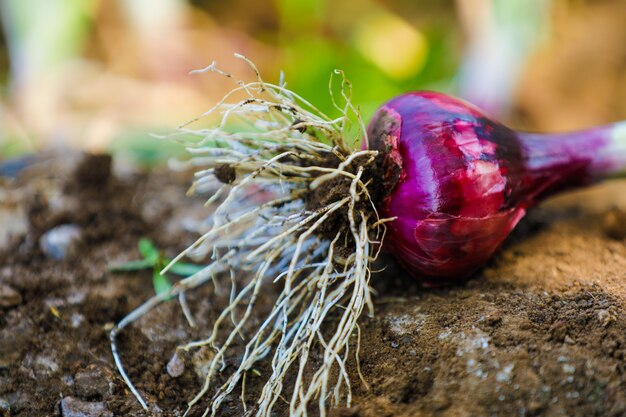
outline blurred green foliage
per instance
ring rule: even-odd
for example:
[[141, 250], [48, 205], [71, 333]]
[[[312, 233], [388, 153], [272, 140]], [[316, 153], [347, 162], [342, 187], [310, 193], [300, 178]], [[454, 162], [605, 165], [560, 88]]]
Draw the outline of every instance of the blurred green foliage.
[[17, 157], [21, 155], [29, 153], [33, 151], [32, 147], [30, 143], [21, 139], [13, 137], [4, 137], [2, 132], [0, 132], [0, 158], [10, 158]]
[[[260, 41], [274, 45], [279, 53], [272, 69], [261, 68], [265, 78], [276, 83], [280, 69], [284, 71], [288, 87], [311, 102], [324, 112], [334, 113], [329, 95], [328, 84], [332, 70], [342, 69], [353, 86], [353, 102], [359, 106], [366, 121], [382, 102], [402, 92], [421, 89], [433, 89], [453, 93], [455, 87], [454, 80], [461, 58], [461, 41], [453, 0], [421, 0], [411, 1], [397, 0], [356, 2], [345, 0], [271, 0], [270, 4], [264, 1], [236, 0], [221, 4], [208, 0], [194, 0], [194, 5], [213, 15], [226, 15]], [[408, 68], [400, 68], [394, 75], [385, 70], [389, 63], [380, 59], [395, 60]], [[264, 61], [252, 51], [248, 57], [254, 61]], [[233, 10], [242, 11], [236, 18], [230, 14]], [[376, 62], [376, 53], [385, 55]], [[415, 39], [422, 43], [415, 46]]]
[[[236, 38], [244, 32], [243, 50], [230, 52], [245, 52], [250, 59], [258, 63], [263, 76], [269, 81], [278, 82], [280, 70], [284, 71], [288, 87], [330, 115], [337, 115], [329, 96], [329, 78], [335, 69], [342, 69], [353, 87], [352, 102], [359, 107], [366, 121], [382, 102], [402, 92], [420, 89], [433, 89], [454, 93], [454, 79], [460, 60], [460, 39], [453, 0], [390, 0], [354, 2], [350, 0], [234, 0], [227, 2], [216, 2], [212, 0], [156, 0], [149, 5], [156, 8], [163, 3], [176, 3], [197, 14], [202, 10], [217, 26], [227, 29], [220, 34]], [[130, 19], [111, 20], [111, 16], [124, 14], [124, 0], [75, 0], [59, 1], [37, 0], [7, 0], [0, 8], [4, 12], [12, 12], [12, 18], [2, 20], [9, 28], [12, 35], [7, 43], [0, 37], [0, 97], [8, 98], [7, 79], [35, 79], [61, 60], [76, 58], [96, 61], [107, 57], [101, 56], [104, 28], [107, 24], [123, 33], [119, 23]], [[124, 127], [125, 132], [109, 139], [108, 151], [128, 154], [139, 165], [152, 165], [183, 151], [177, 145], [149, 137], [155, 126], [164, 127], [159, 119], [152, 125]], [[5, 156], [18, 154], [29, 148], [9, 139], [14, 136], [0, 133], [0, 153]], [[28, 54], [12, 53], [12, 69], [24, 68], [24, 74], [9, 74], [9, 62], [1, 58], [16, 46], [32, 48]], [[211, 55], [212, 51], [198, 50], [198, 54], [208, 59], [219, 58]], [[20, 128], [28, 135], [31, 129], [26, 125]], [[30, 57], [21, 64], [18, 56]]]
[[[329, 1], [307, 0], [303, 1], [275, 0], [279, 21], [278, 34], [280, 54], [280, 67], [285, 73], [289, 87], [313, 103], [325, 112], [333, 112], [327, 88], [331, 72], [335, 69], [342, 69], [353, 85], [353, 102], [361, 108], [363, 117], [366, 121], [380, 104], [393, 96], [410, 90], [431, 89], [453, 92], [453, 79], [460, 61], [459, 37], [451, 25], [454, 11], [451, 4], [447, 10], [438, 9], [438, 14], [420, 23], [404, 18], [377, 3], [363, 2], [356, 15], [348, 16], [355, 10], [349, 7], [344, 16], [337, 17], [333, 15], [341, 12], [336, 3]], [[371, 56], [379, 52], [374, 50], [376, 43], [389, 51], [383, 59], [398, 60], [412, 68], [397, 77], [385, 70], [385, 62], [374, 62]], [[394, 24], [404, 29], [408, 27], [411, 32], [393, 37]], [[423, 43], [413, 48], [408, 45], [412, 35], [420, 39]], [[377, 22], [385, 19], [389, 22], [373, 34]], [[368, 36], [364, 46], [360, 38]], [[401, 54], [413, 53], [408, 59]]]
[[[112, 138], [106, 150], [111, 153], [127, 160], [137, 167], [149, 167], [158, 165], [164, 163], [170, 158], [184, 157], [186, 153], [184, 147], [180, 144], [165, 137], [161, 137], [156, 135], [166, 135], [172, 133], [171, 131], [158, 131], [148, 128], [144, 129], [138, 128], [133, 129], [127, 129], [123, 133]], [[150, 135], [146, 129], [149, 129]]]
[[[30, 0], [3, 0], [1, 11], [10, 16], [2, 20], [11, 34], [13, 48], [28, 48], [28, 51], [15, 51], [13, 55], [14, 61], [13, 66], [15, 70], [21, 72], [26, 71], [28, 76], [33, 76], [30, 72], [43, 71], [49, 66], [58, 64], [75, 56], [84, 44], [93, 25], [93, 21], [90, 18], [91, 12], [98, 0], [74, 0], [52, 1]], [[23, 74], [14, 74], [15, 78]], [[21, 62], [25, 60], [30, 62]]]

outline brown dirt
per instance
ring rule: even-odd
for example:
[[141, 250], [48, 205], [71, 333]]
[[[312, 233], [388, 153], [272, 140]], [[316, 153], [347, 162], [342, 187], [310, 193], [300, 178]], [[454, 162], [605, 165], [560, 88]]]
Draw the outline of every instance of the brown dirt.
[[[344, 168], [348, 173], [357, 174], [359, 168], [365, 167], [360, 180], [365, 184], [369, 184], [368, 189], [369, 199], [362, 198], [355, 204], [354, 213], [367, 213], [371, 218], [375, 218], [372, 205], [378, 207], [380, 203], [397, 182], [397, 178], [393, 181], [379, 181], [385, 171], [382, 152], [375, 162], [366, 165], [367, 157], [363, 156], [355, 158], [352, 163]], [[307, 210], [313, 211], [327, 208], [331, 204], [341, 200], [349, 195], [352, 182], [350, 178], [343, 176], [337, 176], [308, 191], [304, 196]], [[323, 224], [317, 228], [316, 233], [329, 240], [333, 240], [339, 232], [347, 238], [339, 250], [352, 252], [354, 247], [352, 236], [349, 230], [350, 220], [348, 207], [344, 206], [330, 215]], [[340, 162], [336, 157], [328, 157], [326, 162], [319, 165], [336, 169]]]
[[[387, 258], [387, 269], [373, 279], [376, 290], [376, 317], [362, 320], [361, 368], [370, 389], [358, 382], [355, 364], [350, 363], [354, 392], [354, 407], [332, 410], [333, 416], [626, 416], [626, 241], [616, 239], [609, 217], [621, 218], [626, 205], [623, 196], [624, 182], [617, 182], [560, 198], [533, 210], [494, 259], [477, 277], [448, 289], [422, 290]], [[61, 415], [61, 399], [65, 407], [98, 402], [115, 415], [180, 415], [202, 382], [194, 371], [211, 352], [203, 351], [181, 358], [186, 366], [178, 378], [170, 377], [165, 369], [177, 345], [207, 335], [209, 325], [226, 303], [227, 294], [216, 295], [209, 286], [189, 294], [190, 305], [199, 327], [189, 328], [176, 301], [165, 303], [119, 336], [120, 350], [130, 376], [151, 403], [159, 405], [150, 413], [143, 412], [116, 372], [109, 349], [107, 329], [153, 293], [150, 272], [111, 274], [106, 266], [140, 257], [135, 246], [139, 238], [147, 235], [171, 256], [193, 241], [194, 234], [184, 232], [186, 223], [203, 219], [202, 200], [184, 197], [190, 176], [166, 172], [138, 173], [116, 166], [110, 174], [106, 157], [79, 158], [42, 156], [15, 180], [0, 180], [0, 209], [13, 225], [26, 218], [26, 231], [0, 248], [0, 298], [6, 297], [0, 308], [0, 415], [31, 416]], [[39, 238], [53, 226], [75, 223], [83, 230], [78, 252], [61, 261], [48, 259], [38, 245]], [[238, 397], [227, 403], [224, 415], [242, 415]], [[253, 394], [259, 387], [258, 379], [251, 375], [246, 390]], [[268, 372], [266, 364], [259, 364], [260, 373]], [[263, 301], [273, 301], [269, 291]]]
[[229, 165], [219, 165], [215, 170], [215, 175], [217, 179], [221, 182], [225, 184], [229, 184], [233, 182], [236, 178], [237, 174], [235, 168]]

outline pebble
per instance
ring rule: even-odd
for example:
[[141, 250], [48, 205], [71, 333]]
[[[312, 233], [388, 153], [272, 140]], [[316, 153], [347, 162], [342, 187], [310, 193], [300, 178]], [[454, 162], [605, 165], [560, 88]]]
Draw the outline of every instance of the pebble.
[[81, 231], [80, 227], [74, 224], [65, 224], [53, 228], [42, 235], [39, 241], [40, 247], [44, 254], [50, 258], [56, 260], [62, 260], [75, 253], [81, 237]]
[[22, 298], [20, 294], [16, 290], [9, 286], [4, 284], [0, 284], [0, 308], [9, 308], [14, 307], [22, 303]]
[[61, 408], [61, 415], [64, 417], [113, 417], [113, 413], [109, 410], [108, 410], [103, 402], [85, 402], [72, 397], [66, 397], [61, 400], [60, 406]]
[[572, 345], [576, 344], [575, 340], [568, 335], [567, 334], [564, 338], [564, 343]]
[[113, 393], [113, 373], [107, 368], [103, 368], [95, 364], [91, 364], [86, 367], [75, 374], [74, 378], [75, 394], [84, 399], [103, 398]]
[[180, 376], [184, 373], [185, 369], [185, 363], [180, 357], [176, 351], [168, 362], [166, 368], [168, 373], [171, 377], [176, 378]]
[[0, 416], [3, 417], [9, 417], [11, 414], [11, 408], [9, 403], [6, 399], [2, 398], [0, 398]]
[[59, 372], [60, 368], [58, 363], [58, 359], [56, 356], [56, 352], [46, 352], [42, 353], [34, 358], [30, 364], [30, 368], [34, 371], [36, 376], [41, 377], [47, 378]]
[[612, 323], [616, 321], [616, 317], [608, 310], [604, 309], [600, 309], [597, 313], [598, 320], [601, 322], [603, 327], [606, 327]]
[[85, 321], [85, 316], [79, 313], [72, 313], [72, 314], [70, 318], [71, 325], [73, 328], [77, 328], [81, 326]]

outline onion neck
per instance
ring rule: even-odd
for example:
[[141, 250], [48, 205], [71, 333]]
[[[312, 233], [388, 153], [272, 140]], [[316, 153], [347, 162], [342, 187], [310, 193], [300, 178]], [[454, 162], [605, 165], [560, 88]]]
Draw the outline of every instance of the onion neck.
[[525, 166], [524, 182], [526, 191], [532, 199], [540, 199], [556, 192], [575, 187], [592, 183], [599, 180], [626, 173], [626, 121], [614, 124], [566, 133], [550, 134], [518, 133]]

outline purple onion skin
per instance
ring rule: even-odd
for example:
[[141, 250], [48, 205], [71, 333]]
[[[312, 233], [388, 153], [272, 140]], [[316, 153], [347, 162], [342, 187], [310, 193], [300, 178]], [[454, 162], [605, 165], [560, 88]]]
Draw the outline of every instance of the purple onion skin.
[[378, 208], [381, 217], [397, 217], [389, 224], [384, 246], [409, 272], [427, 285], [442, 285], [452, 280], [467, 277], [483, 266], [504, 241], [529, 208], [547, 196], [566, 189], [586, 185], [620, 171], [626, 167], [626, 139], [624, 122], [573, 133], [545, 135], [516, 132], [488, 118], [479, 110], [466, 102], [443, 94], [431, 92], [413, 92], [396, 97], [381, 107], [375, 114], [368, 127], [369, 148], [383, 151], [384, 157], [385, 187], [390, 190]]

